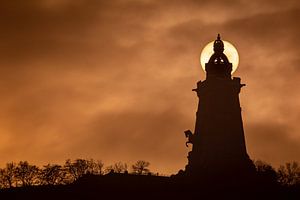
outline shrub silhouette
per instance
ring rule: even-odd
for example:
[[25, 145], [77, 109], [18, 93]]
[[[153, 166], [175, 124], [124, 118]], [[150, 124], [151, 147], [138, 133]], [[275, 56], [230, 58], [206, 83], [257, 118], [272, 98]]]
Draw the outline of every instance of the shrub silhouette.
[[275, 183], [277, 180], [277, 174], [275, 169], [269, 164], [263, 161], [259, 160], [258, 160], [254, 162], [256, 169], [257, 172], [260, 177], [263, 181], [268, 182], [268, 184]]
[[278, 175], [278, 181], [283, 185], [291, 186], [294, 185], [300, 185], [300, 167], [298, 163], [299, 162], [292, 161], [294, 162], [289, 162], [284, 165], [282, 165], [279, 167], [277, 175]]

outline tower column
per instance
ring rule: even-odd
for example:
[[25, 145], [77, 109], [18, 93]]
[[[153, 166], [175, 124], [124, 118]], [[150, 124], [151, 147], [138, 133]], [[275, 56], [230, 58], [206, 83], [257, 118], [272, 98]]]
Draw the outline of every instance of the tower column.
[[231, 75], [232, 65], [228, 60], [225, 54], [223, 54], [224, 46], [219, 35], [214, 44], [214, 53], [206, 65], [206, 80], [198, 82], [195, 91], [199, 99], [198, 109], [196, 115], [196, 121], [194, 133], [190, 131], [186, 131], [186, 136], [189, 137], [189, 143], [193, 144], [192, 150], [188, 156], [188, 164], [186, 167], [186, 173], [188, 176], [200, 179], [204, 177], [213, 177], [218, 175], [223, 177], [235, 175], [240, 176], [240, 174], [249, 175], [255, 171], [254, 166], [247, 153], [244, 136], [244, 132], [239, 99], [239, 94], [242, 87], [246, 85], [241, 83], [241, 79], [236, 77], [232, 78]]

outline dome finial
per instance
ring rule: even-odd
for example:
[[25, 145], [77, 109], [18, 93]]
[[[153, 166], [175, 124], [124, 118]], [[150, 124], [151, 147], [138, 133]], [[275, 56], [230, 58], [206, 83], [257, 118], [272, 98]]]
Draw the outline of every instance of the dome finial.
[[218, 33], [217, 38], [214, 43], [214, 52], [217, 53], [222, 53], [224, 50], [224, 45], [222, 39], [221, 41], [220, 33], [219, 35]]

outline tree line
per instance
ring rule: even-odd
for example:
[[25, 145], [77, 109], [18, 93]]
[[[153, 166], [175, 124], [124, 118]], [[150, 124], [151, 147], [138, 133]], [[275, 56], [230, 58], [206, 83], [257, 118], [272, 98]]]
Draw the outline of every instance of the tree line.
[[285, 163], [285, 165], [279, 165], [281, 166], [277, 169], [276, 169], [269, 164], [263, 161], [259, 160], [255, 161], [254, 162], [258, 174], [268, 180], [272, 180], [277, 182], [281, 185], [286, 186], [300, 186], [300, 166], [298, 162], [294, 161]]
[[59, 185], [68, 184], [72, 183], [85, 175], [89, 174], [96, 175], [103, 175], [111, 173], [128, 173], [140, 175], [151, 174], [149, 167], [150, 163], [143, 160], [139, 160], [130, 167], [130, 172], [126, 163], [118, 162], [112, 165], [104, 167], [104, 163], [100, 160], [86, 159], [79, 159], [73, 160], [67, 159], [63, 165], [53, 164], [48, 164], [41, 167], [34, 165], [30, 164], [26, 161], [21, 161], [18, 163], [11, 162], [7, 163], [5, 167], [0, 169], [0, 188], [4, 188], [21, 187], [37, 185]]
[[[40, 185], [64, 185], [72, 183], [87, 174], [98, 175], [104, 175], [112, 173], [118, 173], [142, 175], [154, 175], [149, 169], [150, 162], [139, 160], [129, 167], [126, 163], [120, 162], [104, 167], [104, 163], [100, 160], [86, 159], [79, 159], [73, 160], [67, 159], [63, 165], [53, 164], [48, 164], [41, 167], [30, 164], [26, 161], [21, 161], [18, 163], [11, 162], [6, 164], [5, 168], [0, 168], [0, 188], [7, 188]], [[259, 175], [267, 180], [273, 180], [284, 186], [293, 186], [300, 185], [300, 165], [296, 162], [289, 162], [276, 169], [269, 164], [263, 161], [258, 160], [254, 162], [258, 175]]]

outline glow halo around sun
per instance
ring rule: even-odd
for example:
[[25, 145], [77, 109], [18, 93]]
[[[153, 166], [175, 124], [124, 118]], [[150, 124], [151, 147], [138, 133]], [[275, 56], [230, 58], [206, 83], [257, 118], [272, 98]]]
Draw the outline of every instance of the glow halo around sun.
[[[224, 53], [227, 57], [230, 63], [232, 63], [232, 70], [231, 74], [233, 74], [236, 70], [238, 66], [239, 62], [239, 57], [237, 49], [230, 43], [228, 41], [224, 41], [223, 39], [224, 47]], [[213, 42], [208, 43], [203, 49], [200, 55], [200, 61], [202, 69], [205, 71], [205, 63], [207, 63], [214, 52], [213, 49], [214, 40]]]

